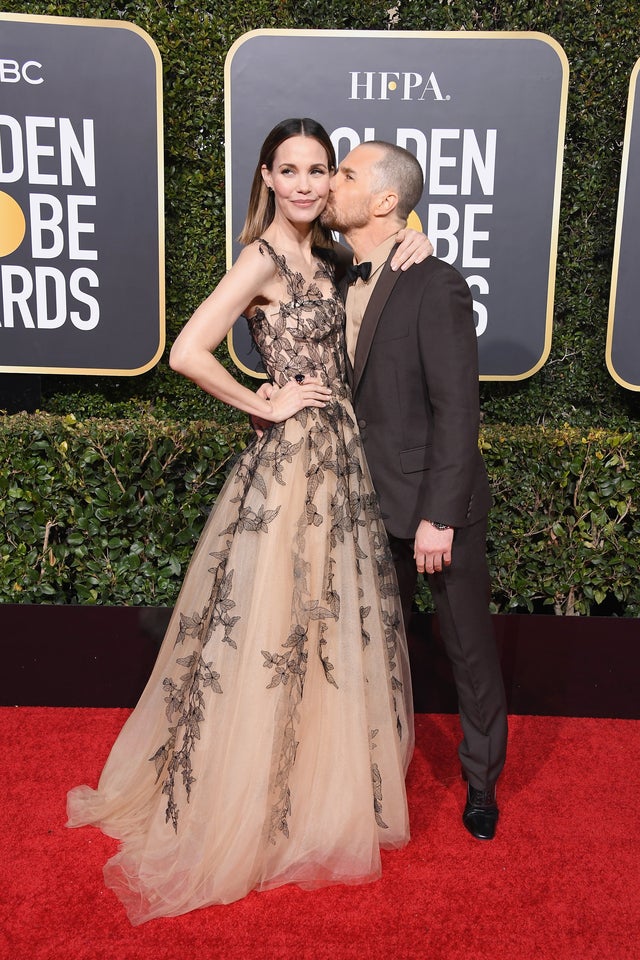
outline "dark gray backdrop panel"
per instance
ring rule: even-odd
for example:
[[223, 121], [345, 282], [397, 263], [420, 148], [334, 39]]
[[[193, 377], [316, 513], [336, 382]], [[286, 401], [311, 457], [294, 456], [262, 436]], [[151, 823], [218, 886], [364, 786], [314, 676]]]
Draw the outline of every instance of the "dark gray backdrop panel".
[[[57, 156], [40, 158], [39, 170], [59, 176], [59, 117], [69, 118], [77, 134], [81, 135], [83, 118], [94, 120], [96, 187], [87, 186], [75, 167], [72, 185], [28, 184], [28, 169], [18, 182], [0, 182], [0, 190], [16, 200], [28, 218], [30, 192], [56, 196], [66, 210], [68, 195], [95, 196], [95, 207], [82, 207], [81, 219], [95, 224], [95, 233], [82, 236], [82, 248], [98, 250], [98, 260], [69, 260], [67, 245], [57, 259], [33, 259], [29, 223], [24, 241], [16, 251], [0, 258], [0, 267], [21, 265], [33, 273], [36, 266], [61, 270], [67, 280], [77, 267], [93, 269], [100, 281], [97, 291], [84, 286], [100, 303], [100, 319], [94, 330], [78, 330], [67, 316], [73, 308], [88, 317], [88, 309], [68, 296], [66, 322], [56, 329], [28, 329], [15, 317], [13, 329], [6, 326], [4, 314], [0, 328], [0, 369], [71, 372], [137, 373], [159, 360], [164, 343], [164, 286], [161, 218], [162, 208], [159, 158], [161, 143], [161, 102], [158, 85], [160, 65], [153, 41], [136, 28], [107, 21], [72, 21], [59, 18], [31, 18], [0, 19], [0, 55], [21, 64], [32, 59], [43, 66], [29, 75], [44, 77], [41, 84], [1, 82], [0, 87], [0, 113], [17, 119], [24, 130], [26, 116], [55, 118], [55, 128], [38, 131], [39, 144], [53, 147]], [[1, 132], [5, 172], [9, 166], [10, 141], [6, 129]]]
[[[229, 256], [234, 259], [239, 249], [235, 241], [244, 220], [252, 177], [262, 139], [279, 120], [294, 116], [310, 116], [320, 121], [338, 141], [338, 128], [349, 127], [356, 142], [376, 138], [398, 143], [401, 129], [413, 129], [426, 141], [427, 183], [417, 214], [428, 233], [430, 205], [441, 203], [454, 207], [462, 222], [470, 204], [491, 204], [493, 212], [477, 217], [476, 229], [488, 231], [489, 238], [476, 244], [475, 254], [490, 259], [489, 267], [471, 267], [462, 261], [462, 234], [455, 265], [466, 278], [481, 277], [490, 287], [485, 295], [472, 285], [474, 297], [487, 312], [486, 328], [479, 337], [480, 372], [484, 379], [516, 379], [530, 375], [544, 362], [550, 346], [562, 137], [566, 106], [567, 60], [555, 41], [543, 35], [502, 33], [482, 34], [360, 33], [321, 31], [257, 31], [241, 38], [230, 52], [227, 63], [228, 149], [227, 175], [230, 180]], [[485, 194], [474, 174], [469, 195], [460, 194], [464, 129], [473, 131], [483, 154], [488, 130], [496, 130], [495, 178], [492, 190]], [[460, 132], [459, 139], [447, 138], [442, 151], [456, 165], [441, 170], [439, 182], [457, 189], [452, 196], [432, 192], [429, 171], [433, 128]], [[255, 362], [245, 324], [236, 324], [230, 343], [239, 365], [252, 369]], [[339, 161], [350, 147], [347, 137], [339, 141]], [[435, 254], [447, 258], [448, 245], [438, 241]], [[404, 100], [406, 75], [410, 74], [411, 96]], [[357, 99], [352, 97], [354, 73], [358, 78]], [[408, 149], [418, 153], [415, 142], [407, 142]], [[370, 92], [366, 87], [368, 73], [372, 75]]]

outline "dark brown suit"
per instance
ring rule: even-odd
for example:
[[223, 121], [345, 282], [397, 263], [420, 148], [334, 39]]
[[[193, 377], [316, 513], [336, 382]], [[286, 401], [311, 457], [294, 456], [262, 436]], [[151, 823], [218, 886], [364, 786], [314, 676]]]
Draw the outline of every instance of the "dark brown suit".
[[488, 606], [489, 578], [486, 560], [486, 520], [491, 501], [485, 466], [478, 448], [479, 413], [477, 347], [470, 291], [457, 270], [432, 256], [405, 272], [392, 272], [387, 261], [374, 287], [358, 336], [353, 370], [348, 363], [354, 405], [370, 470], [392, 546], [406, 618], [409, 612], [417, 577], [412, 543], [420, 519], [435, 520], [455, 527], [451, 567], [428, 577], [444, 643], [453, 667], [464, 737], [459, 750], [461, 761], [472, 785], [483, 790], [495, 782], [504, 764], [507, 731], [505, 695]]

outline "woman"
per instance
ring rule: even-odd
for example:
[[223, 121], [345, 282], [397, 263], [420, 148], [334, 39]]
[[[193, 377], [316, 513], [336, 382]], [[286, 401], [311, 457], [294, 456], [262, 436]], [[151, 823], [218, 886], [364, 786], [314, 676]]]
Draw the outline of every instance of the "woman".
[[[213, 395], [273, 425], [247, 447], [222, 489], [194, 554], [150, 681], [112, 750], [96, 791], [83, 785], [69, 793], [69, 826], [92, 823], [123, 842], [105, 868], [105, 879], [123, 901], [134, 924], [240, 898], [248, 892], [294, 882], [304, 887], [374, 880], [380, 873], [380, 847], [402, 847], [409, 839], [404, 777], [414, 744], [408, 661], [392, 561], [360, 443], [344, 376], [343, 307], [334, 282], [335, 251], [317, 220], [325, 205], [335, 161], [331, 141], [322, 127], [308, 119], [280, 123], [266, 139], [255, 176], [239, 259], [185, 326], [171, 350], [171, 365]], [[270, 401], [244, 387], [211, 355], [241, 313], [246, 315], [267, 372], [281, 388]]]

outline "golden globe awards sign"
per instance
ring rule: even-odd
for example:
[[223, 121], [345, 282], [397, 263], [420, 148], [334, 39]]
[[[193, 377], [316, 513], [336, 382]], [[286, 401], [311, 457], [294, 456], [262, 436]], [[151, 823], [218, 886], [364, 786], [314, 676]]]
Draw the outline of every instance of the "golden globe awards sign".
[[[228, 257], [230, 263], [239, 250], [235, 241], [245, 218], [252, 176], [263, 139], [275, 124], [286, 117], [309, 116], [321, 122], [332, 136], [339, 163], [350, 149], [369, 139], [387, 140], [407, 148], [418, 157], [425, 175], [425, 192], [410, 225], [422, 227], [434, 243], [436, 255], [455, 265], [467, 281], [473, 295], [482, 379], [523, 379], [542, 367], [550, 351], [562, 156], [569, 65], [560, 46], [548, 36], [535, 33], [483, 33], [284, 31], [264, 30], [246, 34], [231, 48], [226, 62]], [[234, 324], [229, 346], [237, 364], [248, 372], [260, 372], [259, 359], [253, 349], [245, 321]]]
[[632, 71], [630, 83], [620, 185], [610, 300], [606, 356], [608, 368], [613, 378], [627, 389], [640, 390], [640, 326], [639, 315], [640, 293], [640, 272], [638, 268], [640, 252], [640, 98], [638, 89], [640, 72], [640, 59]]
[[117, 21], [98, 21], [0, 14], [0, 372], [78, 373], [131, 375], [141, 373], [157, 362], [164, 348], [164, 282], [163, 269], [160, 57], [151, 39], [140, 28]]

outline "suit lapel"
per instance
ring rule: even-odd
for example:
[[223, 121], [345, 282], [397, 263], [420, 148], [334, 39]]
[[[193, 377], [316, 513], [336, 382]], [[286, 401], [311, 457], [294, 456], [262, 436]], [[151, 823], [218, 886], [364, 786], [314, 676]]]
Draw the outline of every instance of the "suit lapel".
[[352, 391], [355, 395], [366, 364], [381, 314], [395, 284], [399, 278], [401, 271], [392, 271], [389, 264], [395, 250], [395, 247], [385, 264], [372, 292], [370, 299], [364, 314], [357, 341], [354, 361]]

